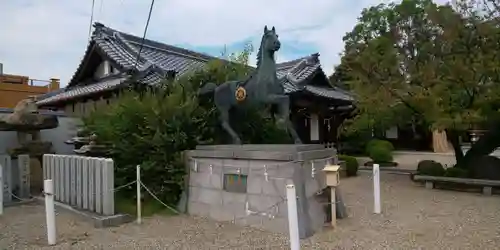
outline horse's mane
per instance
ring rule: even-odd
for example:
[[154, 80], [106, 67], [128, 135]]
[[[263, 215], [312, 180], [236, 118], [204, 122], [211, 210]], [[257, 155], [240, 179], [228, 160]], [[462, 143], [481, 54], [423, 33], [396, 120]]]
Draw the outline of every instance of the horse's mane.
[[264, 42], [266, 37], [266, 33], [264, 33], [261, 40], [261, 43], [258, 50], [257, 56], [257, 60], [256, 65], [257, 65], [257, 69], [260, 68], [262, 61], [262, 57]]

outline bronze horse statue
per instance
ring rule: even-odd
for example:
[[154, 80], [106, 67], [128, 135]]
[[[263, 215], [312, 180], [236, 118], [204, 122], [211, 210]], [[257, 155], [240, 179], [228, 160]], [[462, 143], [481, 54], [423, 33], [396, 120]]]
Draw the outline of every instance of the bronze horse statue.
[[[285, 93], [283, 85], [279, 82], [276, 73], [275, 53], [280, 49], [281, 45], [274, 27], [269, 31], [266, 25], [257, 56], [257, 68], [250, 77], [245, 80], [235, 81], [229, 81], [218, 85], [214, 83], [206, 83], [198, 92], [202, 96], [213, 92], [215, 104], [220, 116], [220, 121], [222, 126], [231, 136], [234, 144], [240, 144], [242, 143], [240, 138], [230, 125], [229, 120], [229, 113], [231, 108], [246, 105], [272, 105], [271, 112], [271, 117], [278, 117], [278, 123], [285, 128], [292, 137], [297, 145], [302, 143], [289, 118], [290, 110], [290, 98]], [[288, 75], [289, 81], [297, 81]]]

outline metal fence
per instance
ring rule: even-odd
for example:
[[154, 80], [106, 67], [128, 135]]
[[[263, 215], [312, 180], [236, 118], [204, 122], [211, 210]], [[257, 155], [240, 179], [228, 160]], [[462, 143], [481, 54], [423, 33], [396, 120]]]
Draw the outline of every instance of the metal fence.
[[45, 154], [43, 158], [43, 171], [44, 179], [52, 179], [54, 184], [55, 200], [79, 209], [85, 210], [105, 215], [114, 215], [114, 165], [113, 160], [105, 158], [85, 157], [73, 155], [61, 155]]

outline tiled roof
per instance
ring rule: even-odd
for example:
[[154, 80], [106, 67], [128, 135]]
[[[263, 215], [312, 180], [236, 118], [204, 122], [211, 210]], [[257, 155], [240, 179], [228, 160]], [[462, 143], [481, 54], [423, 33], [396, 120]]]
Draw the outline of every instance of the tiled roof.
[[[181, 76], [188, 72], [204, 67], [208, 61], [217, 58], [207, 55], [146, 39], [145, 39], [138, 63], [135, 65], [142, 38], [121, 32], [105, 26], [96, 22], [94, 33], [86, 51], [85, 55], [68, 85], [66, 91], [46, 98], [39, 98], [38, 105], [47, 105], [51, 103], [91, 94], [117, 87], [121, 82], [117, 80], [100, 82], [82, 86], [77, 86], [84, 67], [87, 67], [85, 62], [90, 56], [91, 52], [95, 49], [105, 56], [122, 71], [135, 71], [142, 72], [144, 76], [139, 82], [150, 84], [156, 84], [164, 78], [168, 72], [175, 71], [177, 76]], [[286, 93], [293, 93], [299, 91], [303, 91], [323, 97], [348, 101], [353, 100], [349, 95], [338, 93], [335, 88], [321, 87], [304, 88], [306, 82], [318, 72], [322, 72], [318, 53], [287, 62], [277, 64], [277, 73], [279, 80], [283, 83]], [[300, 86], [289, 81], [286, 76], [289, 72], [297, 80]]]
[[81, 86], [77, 86], [73, 88], [70, 88], [63, 92], [59, 94], [37, 101], [37, 105], [41, 106], [50, 103], [57, 101], [62, 101], [79, 97], [81, 97], [104, 91], [111, 90], [118, 87], [126, 78], [120, 77], [121, 78], [116, 78], [104, 80], [100, 82], [88, 85]]
[[313, 94], [324, 97], [353, 102], [354, 98], [347, 92], [343, 90], [336, 88], [337, 87], [330, 88], [315, 86], [309, 85], [305, 87], [305, 90]]
[[65, 89], [63, 88], [59, 88], [61, 89], [56, 90], [43, 94], [37, 96], [38, 101], [39, 100], [48, 98], [61, 93], [65, 91]]

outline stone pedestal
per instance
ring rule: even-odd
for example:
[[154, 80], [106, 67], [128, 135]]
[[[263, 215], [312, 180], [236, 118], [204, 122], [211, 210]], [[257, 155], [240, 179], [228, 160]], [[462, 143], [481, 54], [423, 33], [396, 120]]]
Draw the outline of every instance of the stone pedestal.
[[238, 224], [252, 226], [275, 232], [288, 233], [288, 225], [286, 195], [286, 184], [292, 184], [296, 185], [300, 238], [307, 238], [322, 229], [326, 219], [327, 211], [316, 194], [326, 188], [325, 175], [322, 170], [328, 161], [337, 162], [336, 150], [331, 148], [327, 149], [322, 145], [216, 145], [212, 146], [198, 146], [195, 150], [187, 151], [189, 161], [190, 175], [188, 197], [188, 212], [193, 215], [204, 216], [220, 221], [233, 221]]

